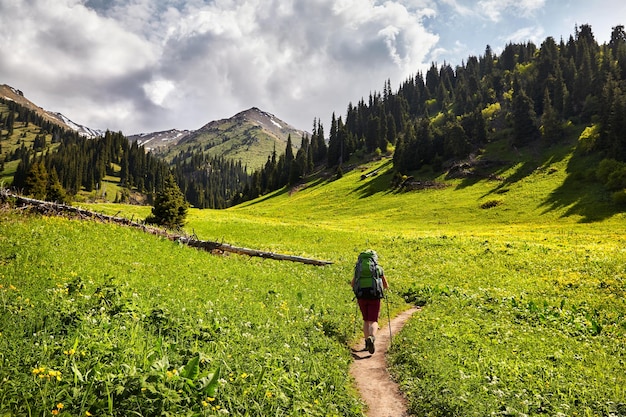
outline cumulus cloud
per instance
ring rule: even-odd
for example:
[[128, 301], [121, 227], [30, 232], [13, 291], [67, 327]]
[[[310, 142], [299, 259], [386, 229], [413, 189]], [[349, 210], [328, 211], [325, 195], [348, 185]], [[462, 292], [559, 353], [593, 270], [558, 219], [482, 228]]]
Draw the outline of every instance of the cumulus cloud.
[[[47, 109], [60, 111], [76, 121], [94, 128], [120, 130], [127, 134], [175, 128], [196, 129], [206, 123], [257, 105], [301, 129], [310, 129], [315, 117], [327, 124], [333, 111], [342, 116], [350, 102], [354, 104], [373, 91], [380, 91], [388, 78], [396, 86], [419, 71], [425, 71], [434, 60], [458, 65], [469, 56], [483, 53], [488, 43], [497, 52], [506, 42], [542, 41], [542, 36], [568, 34], [574, 30], [570, 22], [564, 29], [563, 21], [584, 23], [599, 9], [590, 2], [570, 2], [567, 6], [542, 0], [291, 0], [0, 0], [0, 81], [25, 91], [26, 96]], [[623, 2], [614, 1], [613, 10], [624, 10]]]
[[380, 90], [387, 78], [399, 83], [425, 66], [429, 52], [439, 39], [421, 23], [434, 12], [420, 1], [326, 0], [234, 0], [230, 1], [172, 0], [34, 0], [23, 2], [0, 1], [0, 45], [3, 51], [15, 51], [0, 62], [1, 80], [25, 91], [28, 97], [44, 107], [59, 111], [91, 127], [122, 130], [127, 134], [176, 127], [194, 129], [215, 118], [227, 117], [248, 107], [258, 106], [301, 128], [309, 129], [314, 118], [329, 118], [332, 111], [344, 112], [349, 101], [355, 102], [373, 90]]
[[[31, 100], [48, 109], [61, 112], [76, 121], [94, 128], [120, 130], [127, 134], [174, 128], [195, 129], [210, 121], [226, 117], [255, 105], [302, 129], [310, 129], [315, 117], [327, 123], [332, 112], [343, 115], [349, 102], [355, 103], [373, 91], [380, 91], [387, 79], [397, 86], [415, 73], [426, 70], [434, 60], [458, 65], [469, 56], [483, 53], [488, 43], [495, 52], [508, 42], [542, 41], [541, 37], [567, 35], [573, 31], [573, 23], [595, 23], [594, 29], [604, 29], [604, 39], [610, 34], [610, 26], [625, 22], [606, 22], [609, 17], [591, 2], [571, 2], [566, 5], [542, 0], [289, 0], [0, 0], [0, 81], [22, 90]], [[614, 0], [609, 8], [615, 11], [626, 10], [623, 2]]]

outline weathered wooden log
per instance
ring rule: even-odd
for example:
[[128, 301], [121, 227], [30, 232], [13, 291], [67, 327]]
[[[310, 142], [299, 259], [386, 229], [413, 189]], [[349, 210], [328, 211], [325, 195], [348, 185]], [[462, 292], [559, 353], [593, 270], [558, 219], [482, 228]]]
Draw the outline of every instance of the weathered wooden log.
[[13, 200], [18, 206], [27, 207], [29, 206], [34, 208], [39, 212], [45, 214], [55, 213], [55, 215], [70, 214], [78, 216], [82, 218], [95, 219], [104, 222], [111, 222], [140, 229], [145, 232], [166, 238], [196, 248], [211, 252], [216, 250], [226, 252], [282, 261], [289, 261], [320, 266], [329, 265], [333, 262], [297, 256], [276, 253], [234, 246], [224, 243], [209, 241], [205, 241], [178, 234], [171, 233], [164, 229], [154, 227], [150, 227], [143, 223], [134, 221], [121, 217], [107, 215], [68, 205], [39, 200], [21, 196], [10, 192], [5, 189], [0, 189], [0, 200], [6, 201]]

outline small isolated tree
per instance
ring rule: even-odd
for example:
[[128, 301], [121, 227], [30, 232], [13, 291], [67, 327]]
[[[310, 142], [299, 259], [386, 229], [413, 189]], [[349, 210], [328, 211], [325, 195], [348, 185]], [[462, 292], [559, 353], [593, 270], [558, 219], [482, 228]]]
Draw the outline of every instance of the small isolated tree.
[[169, 174], [165, 181], [163, 189], [157, 193], [152, 213], [144, 220], [149, 224], [155, 224], [171, 228], [180, 228], [184, 225], [188, 208], [188, 204], [185, 199], [172, 174]]

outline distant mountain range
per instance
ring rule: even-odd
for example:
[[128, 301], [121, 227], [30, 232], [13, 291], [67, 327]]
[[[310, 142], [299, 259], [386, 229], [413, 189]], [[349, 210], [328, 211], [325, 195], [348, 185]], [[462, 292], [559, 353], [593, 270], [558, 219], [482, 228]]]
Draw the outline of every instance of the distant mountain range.
[[[135, 134], [127, 137], [130, 142], [136, 141], [147, 150], [168, 161], [181, 153], [188, 154], [200, 151], [215, 156], [222, 156], [227, 159], [240, 161], [251, 170], [262, 167], [274, 150], [280, 155], [285, 151], [288, 137], [291, 136], [294, 152], [299, 148], [302, 136], [307, 133], [292, 126], [274, 115], [254, 107], [228, 118], [210, 122], [196, 130], [182, 130], [174, 129], [158, 132]], [[22, 91], [5, 84], [0, 86], [0, 97], [14, 101], [34, 111], [46, 119], [64, 128], [78, 132], [82, 136], [93, 138], [104, 135], [104, 131], [88, 127], [74, 122], [63, 114], [43, 109], [25, 97]]]
[[132, 135], [127, 138], [132, 141], [136, 141], [155, 154], [169, 161], [181, 153], [186, 155], [200, 151], [215, 156], [222, 156], [227, 159], [240, 161], [250, 169], [261, 168], [275, 149], [278, 155], [285, 152], [288, 137], [291, 136], [292, 146], [295, 151], [299, 148], [302, 136], [307, 133], [297, 129], [273, 115], [254, 107], [228, 118], [210, 122], [197, 130], [178, 130], [174, 129], [165, 131]]
[[60, 113], [46, 110], [38, 106], [25, 97], [22, 91], [5, 84], [0, 85], [0, 96], [6, 100], [14, 101], [27, 108], [34, 111], [45, 119], [66, 129], [69, 129], [77, 132], [81, 135], [86, 137], [93, 138], [104, 135], [104, 131], [90, 128], [74, 122], [67, 117]]

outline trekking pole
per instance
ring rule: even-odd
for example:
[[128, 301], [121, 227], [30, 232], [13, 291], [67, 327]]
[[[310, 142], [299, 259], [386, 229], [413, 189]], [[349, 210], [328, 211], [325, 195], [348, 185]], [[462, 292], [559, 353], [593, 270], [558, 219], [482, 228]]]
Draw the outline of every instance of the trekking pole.
[[384, 298], [385, 298], [387, 306], [388, 319], [389, 333], [389, 345], [391, 348], [392, 342], [392, 334], [391, 325], [390, 314], [389, 301], [387, 296], [386, 293]]
[[356, 334], [356, 330], [358, 314], [359, 306], [357, 301], [355, 304], [355, 312], [353, 330], [353, 336]]

